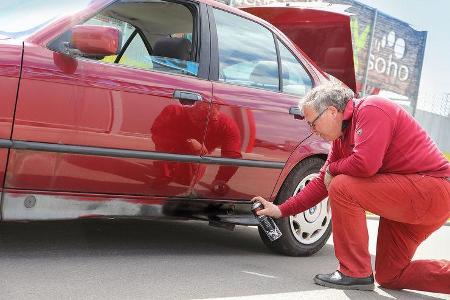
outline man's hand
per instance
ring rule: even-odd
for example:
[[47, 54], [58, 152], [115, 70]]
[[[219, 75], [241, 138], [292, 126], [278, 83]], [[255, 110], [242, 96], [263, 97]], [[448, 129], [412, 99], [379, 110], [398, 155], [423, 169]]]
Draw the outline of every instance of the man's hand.
[[187, 142], [192, 152], [193, 151], [195, 154], [200, 155], [204, 155], [208, 153], [207, 149], [206, 149], [205, 145], [202, 144], [195, 139], [188, 139]]
[[278, 206], [266, 200], [260, 196], [258, 196], [251, 199], [252, 203], [253, 202], [257, 201], [263, 204], [264, 209], [257, 211], [257, 215], [264, 215], [275, 218], [279, 218], [283, 215], [282, 214]]
[[222, 196], [228, 193], [230, 189], [226, 182], [222, 180], [214, 180], [212, 183], [210, 188], [212, 192], [216, 193], [214, 194], [222, 195]]
[[324, 178], [324, 183], [326, 187], [327, 191], [329, 188], [329, 186], [333, 178], [334, 178], [329, 171], [329, 166], [327, 166]]

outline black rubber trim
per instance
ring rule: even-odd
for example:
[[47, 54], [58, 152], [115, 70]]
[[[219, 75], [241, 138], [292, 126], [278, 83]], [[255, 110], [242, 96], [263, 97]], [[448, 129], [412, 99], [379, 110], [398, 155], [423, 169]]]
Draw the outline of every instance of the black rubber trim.
[[199, 32], [197, 40], [198, 40], [197, 48], [199, 52], [198, 57], [199, 55], [199, 64], [198, 77], [204, 79], [209, 79], [210, 66], [210, 47], [210, 33], [208, 15], [207, 9], [207, 5], [200, 2], [198, 12], [199, 10], [198, 18], [199, 26], [197, 26]]
[[277, 60], [278, 65], [278, 69], [279, 89], [280, 92], [283, 92], [283, 79], [282, 75], [283, 75], [282, 65], [280, 53], [278, 42], [278, 40], [275, 34], [275, 33], [272, 32], [273, 37], [276, 50]]
[[194, 155], [176, 154], [157, 152], [118, 149], [82, 146], [55, 144], [35, 142], [19, 141], [0, 140], [0, 148], [9, 148], [19, 150], [26, 150], [76, 154], [129, 158], [173, 161], [184, 162], [191, 162], [204, 164], [221, 165], [227, 165], [253, 167], [276, 169], [283, 169], [285, 164], [284, 162], [259, 161], [254, 160], [236, 159], [217, 157], [203, 157]]
[[9, 140], [0, 139], [0, 148], [11, 148], [13, 143], [11, 142], [13, 141]]
[[146, 48], [146, 49], [150, 56], [153, 55], [153, 50], [150, 44], [145, 35], [142, 31], [141, 29], [137, 28], [137, 32], [138, 34], [141, 38]]
[[268, 168], [277, 169], [283, 169], [285, 164], [286, 163], [280, 162], [259, 161], [240, 159], [236, 159], [213, 157], [202, 157], [201, 163], [206, 164], [234, 165], [252, 167]]
[[119, 63], [119, 62], [122, 57], [124, 53], [127, 49], [131, 42], [137, 34], [138, 33], [138, 29], [136, 28], [129, 37], [125, 43], [114, 61], [115, 64]]
[[218, 39], [216, 25], [214, 16], [213, 9], [212, 7], [208, 5], [208, 16], [209, 20], [210, 38], [210, 48], [211, 53], [210, 57], [210, 61], [209, 80], [214, 81], [218, 81], [219, 79], [219, 60]]
[[149, 159], [175, 161], [188, 162], [200, 162], [201, 157], [192, 155], [184, 155], [163, 153], [120, 149], [102, 148], [85, 146], [67, 145], [43, 143], [37, 142], [13, 141], [12, 149], [52, 152], [61, 153], [66, 153], [88, 155], [129, 158]]

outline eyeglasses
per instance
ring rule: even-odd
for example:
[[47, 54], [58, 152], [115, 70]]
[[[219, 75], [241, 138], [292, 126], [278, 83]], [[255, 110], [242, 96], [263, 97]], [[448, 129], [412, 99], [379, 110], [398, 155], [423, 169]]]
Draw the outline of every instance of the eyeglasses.
[[328, 108], [328, 107], [326, 108], [319, 113], [315, 119], [311, 122], [307, 122], [311, 129], [311, 130], [315, 130], [315, 128], [316, 124], [315, 124], [317, 121], [323, 114]]

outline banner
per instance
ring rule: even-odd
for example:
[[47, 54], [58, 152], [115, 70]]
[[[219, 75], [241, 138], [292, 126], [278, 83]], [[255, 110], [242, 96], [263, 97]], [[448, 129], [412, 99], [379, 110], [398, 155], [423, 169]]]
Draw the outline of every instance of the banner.
[[[412, 28], [409, 24], [360, 3], [356, 1], [340, 0], [329, 0], [330, 3], [345, 4], [352, 5], [347, 11], [354, 14], [351, 21], [352, 29], [354, 56], [357, 81], [363, 83], [367, 67], [367, 87], [394, 92], [407, 97], [414, 101], [416, 100], [419, 84], [427, 33], [426, 31], [418, 31]], [[372, 31], [375, 22], [375, 30], [373, 34], [372, 47], [369, 55]]]

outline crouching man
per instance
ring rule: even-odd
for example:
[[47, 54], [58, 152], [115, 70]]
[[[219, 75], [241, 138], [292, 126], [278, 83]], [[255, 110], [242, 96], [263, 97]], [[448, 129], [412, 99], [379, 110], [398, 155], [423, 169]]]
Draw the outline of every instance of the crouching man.
[[381, 286], [393, 289], [409, 289], [445, 293], [450, 293], [450, 260], [411, 260], [417, 247], [433, 232], [442, 226], [450, 216], [450, 164], [419, 124], [403, 109], [391, 101], [378, 96], [370, 96], [356, 100], [352, 91], [336, 83], [317, 87], [309, 92], [301, 106], [305, 117], [313, 132], [332, 143], [332, 148], [319, 176], [309, 184], [299, 193], [278, 206], [258, 196], [252, 199], [261, 201], [265, 208], [258, 213], [278, 218], [296, 214], [313, 207], [328, 195], [331, 204], [334, 248], [340, 267], [333, 273], [316, 275], [314, 279], [316, 284], [334, 288], [368, 290], [374, 290], [374, 279], [368, 247], [368, 233], [366, 221], [366, 210], [380, 216], [375, 265], [375, 278]]

